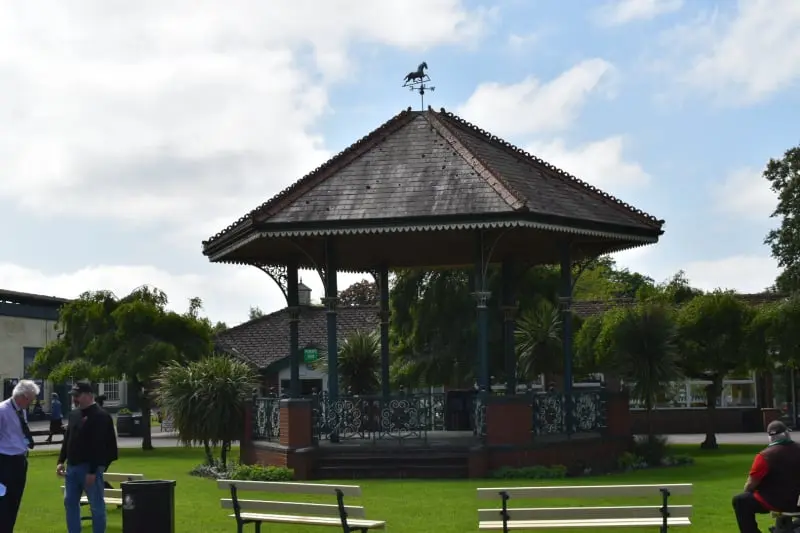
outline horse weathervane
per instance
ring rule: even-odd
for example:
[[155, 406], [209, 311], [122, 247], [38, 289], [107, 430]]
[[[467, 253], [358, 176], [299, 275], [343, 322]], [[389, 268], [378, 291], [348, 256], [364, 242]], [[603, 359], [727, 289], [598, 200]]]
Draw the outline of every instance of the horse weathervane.
[[428, 67], [427, 63], [423, 61], [418, 67], [416, 71], [409, 72], [405, 77], [403, 87], [407, 87], [412, 91], [417, 91], [421, 98], [421, 107], [424, 112], [424, 97], [426, 90], [434, 91], [436, 87], [427, 85], [432, 81], [426, 73]]

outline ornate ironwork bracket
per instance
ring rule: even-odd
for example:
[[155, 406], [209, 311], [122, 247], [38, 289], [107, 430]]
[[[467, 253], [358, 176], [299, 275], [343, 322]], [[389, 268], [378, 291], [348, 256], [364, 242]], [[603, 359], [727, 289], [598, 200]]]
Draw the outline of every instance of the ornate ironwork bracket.
[[472, 295], [476, 300], [478, 308], [486, 308], [489, 300], [491, 296], [491, 291], [477, 291], [472, 293]]
[[276, 265], [254, 264], [252, 265], [268, 275], [278, 286], [283, 294], [288, 306], [289, 301], [288, 290], [288, 268], [283, 265]]

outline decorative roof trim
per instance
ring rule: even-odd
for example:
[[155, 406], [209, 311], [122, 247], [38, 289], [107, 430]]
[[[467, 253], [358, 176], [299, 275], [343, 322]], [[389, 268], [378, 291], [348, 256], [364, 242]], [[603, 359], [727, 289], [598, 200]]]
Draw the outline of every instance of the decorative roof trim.
[[619, 199], [549, 163], [475, 125], [458, 116], [442, 107], [439, 112], [445, 118], [484, 137], [491, 142], [527, 159], [535, 164], [543, 166], [567, 182], [595, 195], [617, 207], [625, 210], [640, 217], [642, 221], [658, 229], [662, 228], [664, 221], [657, 218]]
[[608, 231], [594, 230], [523, 220], [507, 220], [505, 221], [479, 221], [430, 224], [400, 225], [382, 226], [371, 227], [291, 229], [255, 232], [209, 255], [209, 260], [213, 262], [256, 240], [263, 239], [322, 236], [399, 233], [433, 231], [454, 231], [477, 229], [489, 229], [519, 227], [586, 236], [639, 242], [643, 244], [657, 243], [658, 236], [650, 236], [634, 235]]
[[464, 161], [468, 163], [477, 173], [510, 207], [516, 211], [527, 209], [526, 201], [522, 199], [520, 195], [495, 172], [476, 154], [470, 151], [437, 117], [430, 105], [424, 116], [438, 134], [445, 139]]
[[359, 157], [375, 143], [394, 130], [405, 125], [412, 118], [418, 114], [408, 107], [371, 132], [352, 144], [305, 176], [240, 218], [201, 244], [206, 246], [233, 232], [246, 222], [260, 215], [267, 214], [267, 218], [272, 217], [287, 204], [297, 199], [297, 197], [305, 193], [308, 187], [312, 188], [327, 178], [330, 174], [349, 164], [355, 159]]

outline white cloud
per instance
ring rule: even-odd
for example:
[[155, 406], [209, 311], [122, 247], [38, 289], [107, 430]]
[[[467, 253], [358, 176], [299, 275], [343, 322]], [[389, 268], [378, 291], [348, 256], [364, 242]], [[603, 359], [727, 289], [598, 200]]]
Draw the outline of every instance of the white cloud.
[[[151, 265], [91, 265], [72, 272], [48, 273], [10, 263], [0, 263], [0, 286], [19, 291], [74, 299], [86, 290], [111, 290], [118, 296], [123, 296], [135, 288], [147, 284], [165, 291], [170, 299], [170, 308], [185, 312], [190, 298], [200, 296], [203, 300], [205, 314], [215, 321], [221, 320], [232, 326], [247, 320], [250, 306], [258, 306], [266, 313], [286, 307], [286, 303], [280, 289], [267, 275], [253, 267], [207, 264], [198, 273], [176, 274]], [[312, 289], [312, 300], [319, 300], [324, 293], [321, 281], [315, 272], [301, 272], [302, 282]], [[338, 281], [340, 290], [368, 276], [356, 274], [339, 274]]]
[[717, 10], [705, 14], [691, 23], [674, 29], [666, 34], [664, 45], [668, 48], [674, 63], [668, 74], [691, 89], [697, 89], [713, 96], [724, 104], [750, 104], [760, 101], [777, 92], [797, 85], [800, 79], [800, 3], [795, 0], [739, 0], [732, 14], [722, 14]]
[[508, 38], [508, 45], [514, 52], [525, 51], [529, 51], [531, 47], [539, 42], [541, 38], [541, 34], [537, 32], [520, 35], [521, 34], [510, 34]]
[[761, 256], [740, 254], [714, 259], [680, 262], [676, 262], [676, 257], [666, 257], [661, 253], [658, 245], [645, 246], [614, 254], [614, 258], [619, 266], [650, 276], [657, 282], [666, 281], [679, 270], [683, 270], [692, 286], [707, 291], [718, 289], [735, 290], [742, 293], [756, 293], [764, 290], [773, 284], [780, 270], [775, 260], [768, 256]]
[[305, 174], [330, 155], [315, 128], [328, 109], [326, 83], [344, 78], [357, 70], [346, 54], [351, 43], [383, 44], [409, 50], [424, 50], [441, 43], [474, 43], [481, 33], [486, 13], [464, 9], [461, 0], [388, 0], [380, 3], [352, 0], [320, 2], [312, 0], [233, 0], [224, 5], [212, 1], [158, 0], [92, 2], [73, 5], [58, 1], [30, 3], [1, 0], [3, 15], [0, 19], [0, 123], [13, 125], [13, 134], [0, 135], [0, 158], [3, 162], [3, 185], [0, 196], [26, 210], [58, 217], [71, 216], [122, 220], [131, 224], [180, 224], [185, 221], [218, 217], [229, 222]]
[[638, 163], [625, 160], [623, 156], [624, 140], [622, 136], [613, 136], [602, 140], [591, 142], [573, 147], [568, 147], [563, 139], [556, 139], [550, 142], [538, 142], [530, 144], [527, 151], [552, 164], [607, 192], [646, 184], [651, 178]]
[[741, 168], [729, 173], [722, 183], [715, 186], [713, 192], [715, 208], [720, 212], [743, 218], [754, 220], [767, 220], [774, 210], [777, 204], [777, 194], [771, 190], [768, 182], [764, 179], [760, 171], [750, 168]]
[[743, 255], [737, 255], [714, 260], [694, 261], [687, 263], [683, 269], [692, 285], [704, 290], [725, 289], [735, 290], [744, 293], [761, 292], [773, 284], [780, 271], [776, 261], [770, 257]]
[[479, 85], [466, 102], [456, 112], [466, 119], [499, 136], [511, 136], [563, 130], [569, 127], [577, 118], [584, 104], [592, 93], [609, 87], [614, 69], [612, 65], [603, 59], [595, 58], [580, 62], [551, 81], [543, 83], [532, 75], [515, 84], [489, 82]]
[[681, 9], [683, 5], [683, 0], [612, 0], [598, 8], [594, 13], [594, 17], [599, 24], [607, 26], [617, 26], [636, 21], [651, 20], [661, 15], [675, 12]]

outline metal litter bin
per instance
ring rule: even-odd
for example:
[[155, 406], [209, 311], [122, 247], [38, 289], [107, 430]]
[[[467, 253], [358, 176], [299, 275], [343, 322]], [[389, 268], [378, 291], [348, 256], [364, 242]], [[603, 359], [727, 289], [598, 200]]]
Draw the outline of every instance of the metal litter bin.
[[174, 496], [176, 481], [170, 480], [140, 480], [121, 483], [122, 497], [122, 533], [175, 533], [175, 517]]

